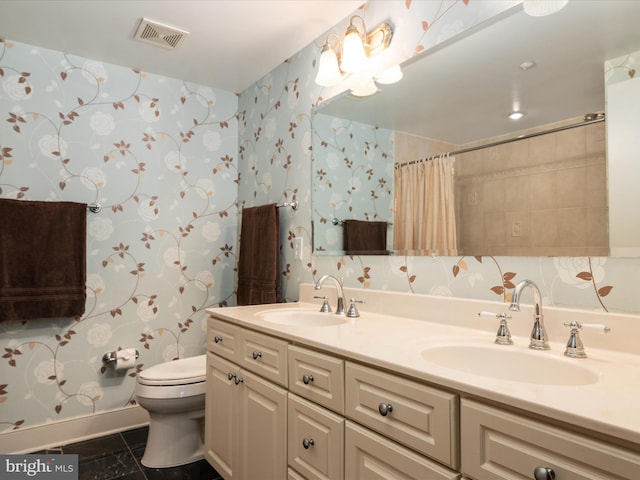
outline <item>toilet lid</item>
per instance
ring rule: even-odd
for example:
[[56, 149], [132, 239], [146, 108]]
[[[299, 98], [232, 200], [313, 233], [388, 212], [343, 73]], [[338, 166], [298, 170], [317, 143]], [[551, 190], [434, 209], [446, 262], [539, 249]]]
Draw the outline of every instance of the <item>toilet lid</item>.
[[204, 382], [206, 377], [206, 355], [200, 355], [159, 364], [143, 370], [138, 375], [138, 381], [143, 384], [150, 385], [180, 385]]

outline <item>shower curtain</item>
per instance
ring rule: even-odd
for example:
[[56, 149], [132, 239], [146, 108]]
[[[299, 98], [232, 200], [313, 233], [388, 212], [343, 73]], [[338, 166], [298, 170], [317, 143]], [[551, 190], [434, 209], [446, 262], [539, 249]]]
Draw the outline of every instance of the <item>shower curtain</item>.
[[395, 210], [394, 249], [397, 253], [408, 255], [437, 255], [448, 256], [457, 255], [457, 238], [456, 233], [453, 166], [455, 159], [447, 154], [424, 161], [396, 168], [394, 174]]

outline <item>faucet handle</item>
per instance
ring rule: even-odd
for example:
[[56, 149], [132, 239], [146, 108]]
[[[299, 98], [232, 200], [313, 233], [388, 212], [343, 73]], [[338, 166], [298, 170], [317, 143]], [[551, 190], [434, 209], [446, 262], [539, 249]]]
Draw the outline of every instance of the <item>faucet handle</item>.
[[319, 299], [323, 299], [323, 301], [322, 305], [320, 309], [320, 312], [325, 313], [329, 313], [332, 311], [330, 306], [328, 302], [328, 296], [315, 296], [312, 298]]
[[355, 318], [360, 316], [355, 304], [358, 303], [362, 303], [360, 304], [366, 303], [362, 300], [357, 300], [351, 297], [350, 301], [350, 305], [346, 314], [347, 317], [351, 318]]
[[581, 323], [573, 321], [571, 322], [565, 322], [563, 326], [570, 328], [570, 337], [567, 342], [564, 354], [566, 356], [574, 358], [586, 358], [587, 356], [582, 342], [579, 335], [579, 331], [584, 328], [595, 330], [605, 333], [608, 333], [612, 330], [607, 326], [603, 324], [599, 324]]
[[478, 312], [478, 316], [483, 316], [496, 318], [500, 320], [500, 322], [496, 336], [495, 343], [501, 345], [512, 345], [513, 341], [510, 333], [508, 328], [507, 321], [512, 318], [510, 314], [504, 313], [497, 313], [485, 311]]

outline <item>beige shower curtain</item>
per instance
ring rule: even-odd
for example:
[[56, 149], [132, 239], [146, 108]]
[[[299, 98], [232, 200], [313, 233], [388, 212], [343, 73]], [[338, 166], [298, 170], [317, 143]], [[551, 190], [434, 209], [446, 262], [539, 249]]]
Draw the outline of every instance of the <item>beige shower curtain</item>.
[[397, 253], [409, 255], [441, 255], [446, 256], [457, 255], [457, 244], [455, 214], [453, 166], [455, 158], [444, 155], [426, 161], [396, 168], [394, 173], [395, 205], [394, 249]]

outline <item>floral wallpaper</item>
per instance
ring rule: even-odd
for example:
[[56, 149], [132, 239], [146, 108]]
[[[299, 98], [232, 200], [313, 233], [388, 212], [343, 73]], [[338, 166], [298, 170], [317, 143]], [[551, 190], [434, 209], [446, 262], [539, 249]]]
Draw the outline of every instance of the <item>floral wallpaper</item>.
[[[313, 223], [314, 239], [313, 251], [317, 254], [344, 254], [342, 225], [338, 222], [348, 219], [389, 222], [390, 226], [387, 233], [387, 244], [392, 246], [393, 234], [392, 226], [393, 218], [393, 131], [383, 128], [342, 119], [324, 114], [314, 114], [312, 127], [313, 137], [312, 194], [314, 199]], [[345, 167], [350, 174], [345, 176]]]
[[[640, 282], [640, 258], [580, 257], [427, 257], [314, 255], [310, 247], [312, 223], [310, 180], [315, 174], [316, 165], [310, 150], [310, 118], [313, 107], [340, 92], [342, 88], [322, 88], [314, 83], [318, 58], [326, 35], [323, 35], [243, 92], [240, 97], [239, 110], [241, 120], [239, 132], [241, 181], [239, 189], [239, 201], [249, 204], [257, 204], [289, 197], [294, 193], [301, 201], [301, 208], [282, 222], [283, 236], [288, 241], [282, 248], [282, 274], [287, 300], [296, 300], [300, 282], [313, 282], [326, 272], [344, 278], [345, 285], [356, 288], [366, 288], [477, 299], [505, 301], [510, 297], [512, 288], [522, 279], [534, 280], [541, 289], [545, 305], [609, 312], [640, 313], [640, 298], [637, 294], [637, 286]], [[369, 26], [387, 20], [395, 29], [387, 61], [389, 65], [403, 61], [448, 38], [520, 3], [516, 1], [449, 0], [422, 2], [398, 1], [370, 1], [355, 13], [363, 16]], [[615, 68], [628, 78], [637, 66], [628, 60]], [[294, 256], [293, 241], [302, 237], [305, 247], [301, 261]], [[339, 34], [345, 30], [348, 23], [347, 18], [331, 30]]]
[[[237, 95], [224, 91], [0, 39], [0, 198], [98, 203], [103, 207], [99, 213], [87, 213], [87, 299], [85, 313], [81, 318], [0, 323], [0, 432], [122, 407], [132, 403], [137, 371], [157, 363], [204, 352], [206, 308], [234, 302], [234, 276], [237, 230]], [[101, 364], [104, 352], [130, 347], [139, 349], [140, 355], [136, 369], [118, 372]]]

